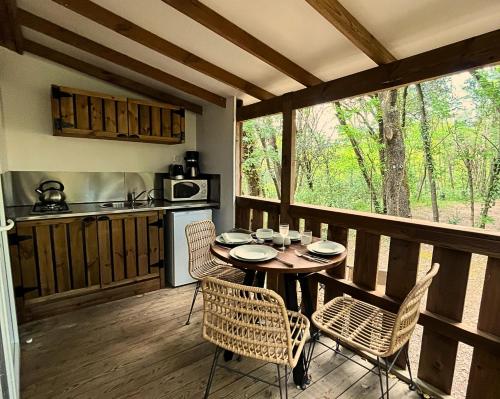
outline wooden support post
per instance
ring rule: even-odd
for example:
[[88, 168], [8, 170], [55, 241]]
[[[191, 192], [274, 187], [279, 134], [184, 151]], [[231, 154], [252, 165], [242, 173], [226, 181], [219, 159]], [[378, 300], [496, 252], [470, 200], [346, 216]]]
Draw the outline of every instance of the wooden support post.
[[[458, 322], [462, 320], [471, 257], [471, 253], [458, 251], [434, 246], [433, 261], [440, 264], [440, 270], [429, 289], [427, 301], [427, 310], [433, 313]], [[424, 327], [422, 342], [418, 375], [422, 380], [436, 387], [446, 393], [451, 394], [458, 344], [458, 340], [449, 338]]]
[[289, 212], [290, 204], [293, 203], [294, 193], [295, 167], [295, 154], [296, 132], [295, 110], [291, 108], [291, 103], [285, 102], [283, 105], [283, 127], [282, 150], [281, 192], [280, 217], [280, 221], [287, 222], [291, 224], [292, 222]]
[[[473, 354], [466, 399], [495, 398], [500, 394], [500, 360], [500, 356], [487, 350], [480, 348], [475, 348]], [[500, 259], [489, 257], [487, 265], [485, 279], [477, 327], [478, 329], [500, 337], [500, 291], [498, 287], [500, 286]]]

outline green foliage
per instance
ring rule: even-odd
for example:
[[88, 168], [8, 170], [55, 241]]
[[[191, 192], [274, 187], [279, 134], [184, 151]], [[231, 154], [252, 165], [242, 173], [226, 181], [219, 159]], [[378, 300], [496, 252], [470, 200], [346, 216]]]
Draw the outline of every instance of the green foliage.
[[[296, 115], [297, 134], [296, 139], [296, 181], [295, 202], [374, 212], [375, 199], [383, 203], [384, 146], [380, 129], [381, 105], [376, 94], [341, 101], [338, 105], [324, 104], [297, 110]], [[467, 211], [472, 201], [479, 207], [488, 190], [489, 179], [500, 145], [500, 67], [490, 67], [472, 72], [466, 72], [422, 83], [429, 129], [439, 207], [444, 211], [452, 204], [460, 204]], [[280, 197], [275, 185], [280, 180], [282, 115], [274, 115], [244, 122], [243, 146], [248, 150], [243, 157], [243, 194], [249, 194], [249, 171], [256, 170], [259, 177], [260, 196], [271, 198]], [[421, 108], [415, 85], [399, 89], [398, 102], [406, 151], [406, 165], [412, 210], [431, 206], [429, 183], [426, 177], [424, 152], [421, 134]], [[469, 215], [446, 212], [440, 220], [453, 224], [471, 224]], [[474, 223], [479, 226], [481, 221], [491, 224], [496, 222], [491, 216], [481, 219], [477, 210]], [[500, 197], [500, 183], [493, 192], [496, 199]], [[371, 181], [374, 190], [370, 190], [367, 180]], [[427, 215], [430, 220], [432, 215], [429, 209]], [[366, 169], [363, 175], [361, 164]]]

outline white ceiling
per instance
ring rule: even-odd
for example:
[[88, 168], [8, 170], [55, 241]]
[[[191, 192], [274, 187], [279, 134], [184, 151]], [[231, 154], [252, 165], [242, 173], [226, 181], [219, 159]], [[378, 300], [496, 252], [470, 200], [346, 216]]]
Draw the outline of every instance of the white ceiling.
[[[373, 67], [374, 63], [353, 45], [304, 0], [202, 0], [202, 2], [321, 79], [326, 81]], [[341, 0], [342, 4], [397, 58], [402, 58], [500, 28], [500, 0], [368, 0]], [[277, 95], [304, 87], [300, 84], [159, 0], [93, 0], [98, 4], [193, 53]], [[143, 46], [89, 20], [49, 0], [17, 0], [18, 6], [68, 29], [220, 95], [240, 97], [247, 104], [258, 101], [252, 97]], [[164, 85], [23, 27], [23, 32], [27, 38], [86, 61], [175, 94], [179, 92]], [[204, 102], [187, 94], [182, 96], [198, 103]]]

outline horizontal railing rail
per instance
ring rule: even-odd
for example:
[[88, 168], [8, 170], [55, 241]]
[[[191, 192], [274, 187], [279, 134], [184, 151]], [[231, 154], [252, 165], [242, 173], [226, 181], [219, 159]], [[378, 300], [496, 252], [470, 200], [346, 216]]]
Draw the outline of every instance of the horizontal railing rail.
[[[314, 282], [325, 284], [325, 301], [337, 296], [347, 294], [375, 305], [394, 312], [416, 281], [420, 258], [421, 243], [432, 245], [432, 262], [440, 262], [441, 268], [428, 293], [426, 310], [421, 313], [419, 323], [424, 327], [421, 345], [418, 378], [438, 391], [450, 394], [454, 377], [458, 343], [462, 342], [474, 348], [469, 377], [467, 398], [485, 397], [492, 392], [500, 392], [500, 380], [496, 374], [500, 363], [500, 296], [498, 292], [500, 285], [500, 233], [473, 228], [442, 224], [311, 205], [289, 204], [287, 208], [286, 220], [296, 229], [302, 224], [316, 236], [326, 233], [328, 238], [349, 246], [349, 231], [356, 230], [352, 278], [347, 280], [345, 264], [331, 272], [322, 272], [315, 275]], [[278, 229], [281, 205], [279, 201], [238, 195], [236, 199], [236, 225], [240, 227], [254, 230], [264, 226]], [[463, 321], [466, 294], [470, 268], [473, 253], [488, 257], [477, 325]], [[390, 238], [385, 287], [377, 282], [382, 235]], [[399, 365], [404, 367], [403, 358]]]

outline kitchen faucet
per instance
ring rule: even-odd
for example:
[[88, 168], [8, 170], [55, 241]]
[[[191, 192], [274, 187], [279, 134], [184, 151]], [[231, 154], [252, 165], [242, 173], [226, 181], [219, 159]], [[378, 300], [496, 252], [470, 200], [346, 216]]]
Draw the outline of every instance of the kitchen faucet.
[[139, 197], [145, 193], [146, 193], [146, 190], [143, 191], [136, 195], [135, 191], [127, 193], [127, 202], [132, 203], [130, 204], [134, 205], [136, 201], [137, 201]]

